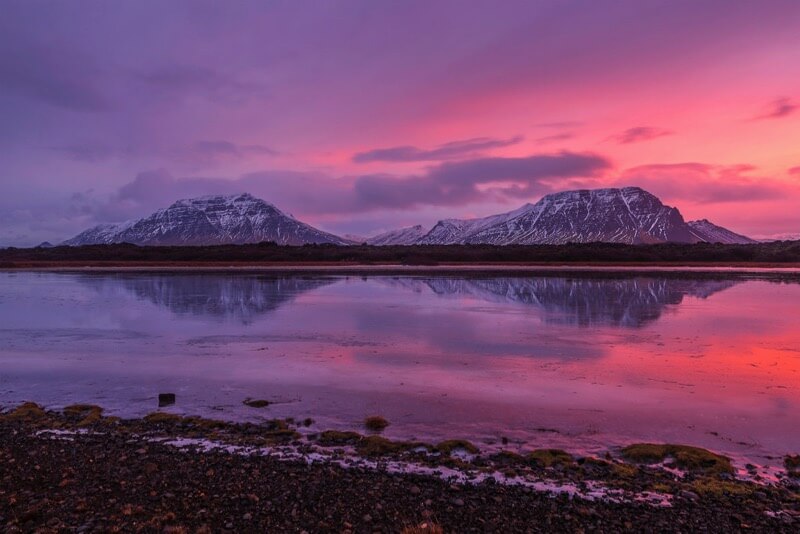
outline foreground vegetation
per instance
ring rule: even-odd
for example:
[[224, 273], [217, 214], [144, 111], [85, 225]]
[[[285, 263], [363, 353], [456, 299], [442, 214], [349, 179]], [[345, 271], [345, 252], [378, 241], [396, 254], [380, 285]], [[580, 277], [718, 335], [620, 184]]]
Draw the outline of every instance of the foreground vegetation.
[[290, 263], [311, 263], [435, 265], [440, 264], [513, 262], [536, 263], [669, 263], [681, 264], [704, 263], [746, 263], [779, 264], [800, 262], [800, 241], [782, 241], [747, 245], [697, 244], [673, 244], [631, 245], [607, 243], [513, 246], [470, 245], [378, 246], [347, 246], [325, 245], [281, 246], [271, 243], [246, 245], [159, 247], [125, 244], [21, 249], [11, 248], [0, 250], [0, 268], [11, 268], [33, 263], [86, 262], [113, 262], [121, 264], [142, 262], [171, 263], [177, 262]]
[[[396, 441], [350, 431], [298, 432], [314, 422], [277, 419], [256, 423], [232, 423], [159, 411], [137, 420], [104, 416], [102, 407], [78, 403], [55, 412], [27, 403], [0, 412], [0, 529], [9, 532], [213, 532], [276, 531], [339, 532], [504, 532], [737, 531], [743, 529], [796, 532], [800, 514], [796, 468], [800, 457], [786, 456], [786, 474], [781, 484], [765, 485], [735, 479], [728, 458], [700, 448], [667, 444], [634, 444], [622, 450], [620, 457], [578, 457], [556, 448], [482, 453], [476, 445], [460, 439], [434, 444]], [[516, 483], [536, 480], [571, 486], [578, 492], [574, 497], [534, 490]], [[429, 474], [392, 473], [380, 466], [395, 460], [429, 469]], [[295, 460], [254, 453], [252, 447], [299, 451]], [[580, 492], [600, 484], [611, 498], [585, 500]], [[219, 448], [169, 446], [170, 440], [219, 443]], [[446, 480], [434, 474], [444, 467], [463, 474], [460, 479]], [[318, 458], [325, 449], [329, 461], [306, 461], [303, 451]], [[662, 467], [681, 468], [682, 475]], [[656, 504], [666, 497], [669, 507]], [[495, 482], [503, 476], [509, 484]]]

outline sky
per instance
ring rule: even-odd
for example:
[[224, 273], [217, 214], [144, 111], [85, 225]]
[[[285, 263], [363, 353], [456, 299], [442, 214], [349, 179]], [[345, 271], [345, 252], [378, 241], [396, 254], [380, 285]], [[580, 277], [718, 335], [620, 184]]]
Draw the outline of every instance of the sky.
[[800, 233], [800, 2], [793, 0], [529, 0], [279, 1], [129, 0], [109, 1], [0, 0], [0, 246], [27, 246], [64, 240], [91, 226], [142, 217], [183, 197], [249, 192], [326, 231], [363, 236], [398, 227], [505, 212], [560, 190], [635, 185], [649, 190], [690, 219], [705, 218], [743, 234], [760, 237]]

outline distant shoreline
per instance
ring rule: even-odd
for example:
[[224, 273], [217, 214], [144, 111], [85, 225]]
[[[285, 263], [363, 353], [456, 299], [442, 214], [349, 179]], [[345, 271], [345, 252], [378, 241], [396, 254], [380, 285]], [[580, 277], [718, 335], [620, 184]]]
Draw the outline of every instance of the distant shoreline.
[[609, 263], [593, 262], [556, 263], [550, 262], [442, 263], [433, 265], [405, 265], [397, 263], [370, 264], [334, 262], [243, 262], [203, 261], [180, 262], [168, 261], [30, 261], [0, 263], [0, 271], [63, 272], [166, 272], [310, 274], [343, 274], [416, 275], [433, 274], [437, 275], [456, 274], [505, 274], [522, 275], [564, 273], [580, 274], [653, 273], [669, 274], [673, 273], [754, 275], [800, 275], [800, 263], [768, 263], [712, 262], [695, 263], [649, 262]]

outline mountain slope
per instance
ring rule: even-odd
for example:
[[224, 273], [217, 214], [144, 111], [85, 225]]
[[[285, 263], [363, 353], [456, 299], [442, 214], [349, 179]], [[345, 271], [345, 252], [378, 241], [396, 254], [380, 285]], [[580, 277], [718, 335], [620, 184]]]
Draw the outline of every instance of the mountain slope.
[[667, 242], [693, 243], [698, 241], [677, 209], [665, 205], [655, 196], [637, 187], [628, 187], [620, 189], [603, 189], [568, 191], [547, 195], [535, 204], [528, 204], [514, 211], [481, 219], [440, 221], [419, 243], [430, 244], [562, 244], [570, 242], [615, 242], [633, 244]]
[[102, 225], [88, 230], [61, 244], [72, 246], [126, 242], [141, 245], [202, 245], [254, 243], [272, 241], [284, 245], [300, 245], [310, 243], [350, 244], [340, 237], [319, 230], [297, 220], [281, 211], [271, 204], [247, 194], [231, 196], [212, 196], [181, 200], [144, 218], [119, 225]]
[[426, 235], [427, 231], [423, 226], [419, 225], [390, 231], [365, 239], [368, 245], [380, 246], [399, 245], [412, 245], [418, 242], [422, 237]]
[[738, 234], [727, 229], [714, 224], [706, 219], [691, 221], [687, 223], [690, 228], [693, 235], [700, 241], [711, 243], [734, 244], [743, 244], [756, 243], [757, 241], [748, 237]]

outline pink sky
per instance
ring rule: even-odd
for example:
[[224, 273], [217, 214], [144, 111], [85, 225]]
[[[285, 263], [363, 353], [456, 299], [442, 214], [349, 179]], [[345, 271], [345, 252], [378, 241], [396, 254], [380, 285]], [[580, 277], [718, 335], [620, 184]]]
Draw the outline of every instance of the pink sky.
[[792, 0], [728, 1], [670, 1], [460, 2], [456, 1], [360, 2], [83, 2], [78, 6], [49, 1], [37, 2], [6, 1], [0, 29], [0, 245], [27, 245], [64, 239], [89, 226], [142, 216], [181, 197], [246, 190], [325, 230], [362, 235], [418, 223], [430, 225], [440, 218], [483, 216], [512, 209], [554, 190], [639, 184], [680, 210], [687, 219], [703, 218], [753, 236], [800, 232], [800, 4]]

